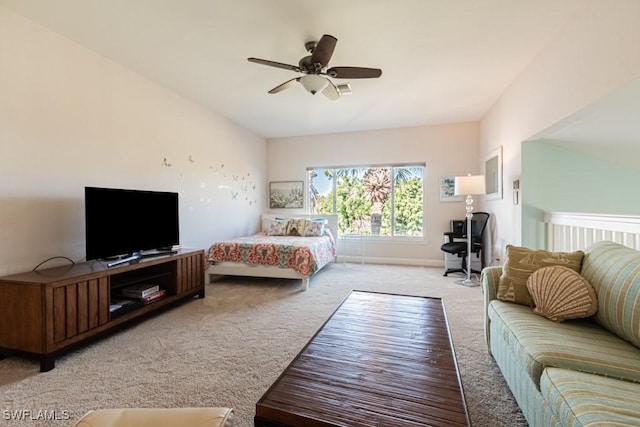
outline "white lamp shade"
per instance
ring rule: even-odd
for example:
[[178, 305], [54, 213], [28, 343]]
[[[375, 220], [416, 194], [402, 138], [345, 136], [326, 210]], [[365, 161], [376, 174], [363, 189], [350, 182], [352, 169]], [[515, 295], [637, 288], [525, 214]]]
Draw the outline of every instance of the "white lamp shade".
[[323, 77], [318, 75], [310, 74], [311, 75], [306, 75], [300, 78], [300, 82], [304, 87], [308, 91], [314, 95], [317, 93], [322, 91], [329, 83], [327, 79]]
[[485, 179], [484, 175], [469, 175], [465, 176], [455, 176], [454, 193], [456, 195], [476, 195], [485, 194]]

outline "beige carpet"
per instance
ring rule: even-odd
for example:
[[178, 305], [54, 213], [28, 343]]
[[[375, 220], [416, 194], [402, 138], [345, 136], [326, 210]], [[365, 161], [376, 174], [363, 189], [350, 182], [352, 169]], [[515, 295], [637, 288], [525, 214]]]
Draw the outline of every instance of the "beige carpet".
[[[207, 286], [205, 299], [193, 300], [58, 359], [54, 371], [39, 373], [39, 363], [13, 357], [0, 361], [0, 426], [70, 426], [89, 409], [115, 407], [153, 407], [226, 406], [236, 408], [237, 426], [251, 427], [256, 402], [352, 288], [415, 295], [442, 297], [445, 304], [471, 420], [474, 426], [527, 426], [525, 421], [493, 360], [488, 354], [484, 343], [481, 288], [464, 288], [454, 283], [456, 277], [443, 278], [441, 269], [355, 264], [331, 264], [313, 279], [308, 292], [300, 292], [300, 281], [222, 277]], [[26, 421], [8, 420], [8, 411], [30, 411]], [[44, 410], [58, 418], [68, 419], [33, 421]]]

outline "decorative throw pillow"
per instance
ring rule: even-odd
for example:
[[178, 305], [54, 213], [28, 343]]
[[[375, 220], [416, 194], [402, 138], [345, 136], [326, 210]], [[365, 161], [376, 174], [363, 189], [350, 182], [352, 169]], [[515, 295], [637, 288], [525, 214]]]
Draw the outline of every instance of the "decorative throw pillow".
[[325, 220], [317, 220], [314, 219], [306, 221], [306, 225], [304, 229], [303, 235], [311, 237], [318, 237], [324, 235], [324, 228]]
[[322, 235], [325, 235], [330, 234], [330, 230], [328, 226], [329, 222], [328, 218], [320, 217], [318, 218], [312, 218], [311, 221], [317, 221], [322, 222], [323, 226], [322, 233]]
[[566, 267], [560, 266], [552, 266], [538, 269], [527, 279], [527, 287], [535, 306], [533, 311], [537, 314], [556, 322], [561, 322], [565, 320], [588, 317], [596, 313], [598, 306], [597, 296], [592, 285], [578, 273]]
[[276, 220], [278, 219], [271, 221], [267, 234], [271, 236], [282, 236], [286, 234], [286, 232], [288, 221], [286, 220]]
[[307, 220], [303, 218], [292, 218], [288, 220], [286, 228], [286, 236], [302, 236], [306, 226]]
[[511, 245], [507, 245], [505, 263], [503, 267], [503, 271], [498, 284], [497, 298], [501, 300], [526, 305], [532, 305], [531, 296], [527, 288], [527, 280], [531, 274], [539, 268], [558, 265], [567, 267], [579, 273], [581, 268], [584, 252], [580, 251], [572, 252], [552, 252], [541, 250], [535, 250]]

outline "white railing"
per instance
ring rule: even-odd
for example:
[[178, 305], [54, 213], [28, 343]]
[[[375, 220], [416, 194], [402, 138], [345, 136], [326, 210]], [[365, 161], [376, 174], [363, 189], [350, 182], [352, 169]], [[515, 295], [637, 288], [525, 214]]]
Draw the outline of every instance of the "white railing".
[[640, 251], [640, 216], [634, 215], [593, 214], [558, 212], [546, 212], [544, 217], [547, 239], [547, 250], [553, 251], [564, 252], [583, 250], [594, 243], [602, 240], [613, 241]]

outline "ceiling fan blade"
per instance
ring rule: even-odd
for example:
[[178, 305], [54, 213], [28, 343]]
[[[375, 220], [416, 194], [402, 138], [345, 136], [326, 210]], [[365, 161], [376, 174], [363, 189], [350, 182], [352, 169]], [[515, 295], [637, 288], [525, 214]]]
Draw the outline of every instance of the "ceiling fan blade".
[[298, 72], [302, 72], [298, 66], [286, 64], [278, 62], [250, 57], [247, 61], [269, 66]]
[[333, 100], [337, 100], [340, 96], [340, 94], [337, 87], [328, 79], [327, 80], [329, 83], [322, 92], [328, 99]]
[[301, 77], [299, 77], [287, 81], [275, 87], [269, 91], [268, 92], [269, 94], [273, 94], [278, 93], [294, 85], [299, 82], [300, 78]]
[[353, 67], [342, 67], [333, 67], [327, 70], [326, 74], [334, 78], [346, 78], [350, 79], [367, 78], [379, 78], [382, 74], [382, 70], [373, 68]]
[[313, 64], [320, 63], [322, 68], [326, 67], [329, 61], [333, 54], [337, 41], [337, 39], [333, 36], [325, 34], [321, 38], [316, 45], [312, 53], [311, 57], [311, 61]]

